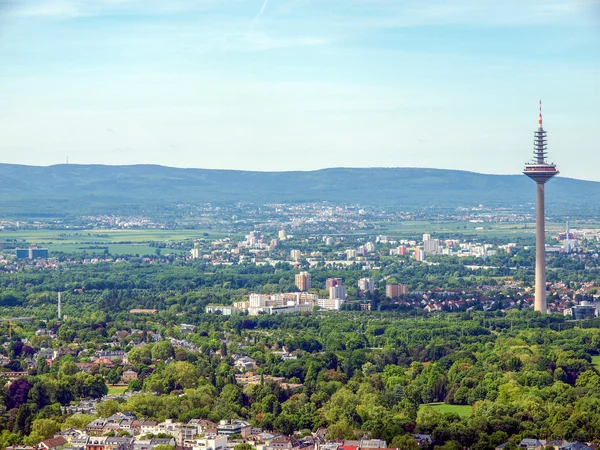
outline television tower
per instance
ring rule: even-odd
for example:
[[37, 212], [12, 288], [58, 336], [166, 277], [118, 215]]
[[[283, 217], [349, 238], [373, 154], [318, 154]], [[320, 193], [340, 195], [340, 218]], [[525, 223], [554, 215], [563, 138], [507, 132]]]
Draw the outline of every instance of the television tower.
[[547, 150], [547, 132], [543, 129], [542, 118], [542, 103], [540, 100], [540, 107], [538, 123], [538, 127], [534, 134], [533, 162], [526, 164], [523, 173], [536, 182], [537, 187], [536, 210], [536, 254], [535, 277], [535, 298], [534, 309], [543, 313], [547, 312], [546, 291], [545, 245], [545, 200], [544, 187], [546, 182], [559, 173], [555, 164], [550, 164], [546, 162]]

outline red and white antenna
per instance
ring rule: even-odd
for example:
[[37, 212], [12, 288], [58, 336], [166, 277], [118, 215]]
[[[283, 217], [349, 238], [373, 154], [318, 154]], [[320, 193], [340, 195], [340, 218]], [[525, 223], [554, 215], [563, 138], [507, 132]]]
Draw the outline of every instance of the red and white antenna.
[[541, 130], [542, 126], [542, 100], [540, 100], [539, 115], [538, 121], [538, 125]]

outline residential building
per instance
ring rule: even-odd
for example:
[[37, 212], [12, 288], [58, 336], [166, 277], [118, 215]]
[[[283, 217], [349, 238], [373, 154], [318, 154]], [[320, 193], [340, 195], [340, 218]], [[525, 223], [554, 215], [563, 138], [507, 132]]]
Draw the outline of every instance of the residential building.
[[60, 450], [65, 447], [68, 442], [66, 438], [62, 436], [57, 436], [59, 437], [52, 438], [42, 441], [39, 445], [40, 450]]
[[107, 437], [106, 442], [105, 440], [104, 450], [133, 450], [134, 438], [132, 437], [124, 437], [114, 436], [112, 437]]
[[140, 430], [142, 435], [150, 434], [154, 434], [158, 432], [158, 422], [153, 420], [144, 420], [141, 424]]
[[105, 445], [107, 438], [106, 436], [94, 436], [89, 439], [86, 445], [85, 450], [105, 450]]
[[397, 298], [408, 293], [408, 286], [403, 284], [387, 284], [386, 287], [386, 297], [393, 299]]
[[245, 370], [252, 369], [256, 367], [256, 361], [253, 359], [247, 356], [239, 356], [238, 358], [234, 357], [235, 360], [234, 365], [237, 369], [241, 370]]
[[108, 361], [113, 361], [120, 360], [126, 362], [126, 352], [123, 350], [109, 350], [105, 351], [97, 351], [95, 355], [99, 358], [104, 358], [110, 360]]
[[127, 370], [122, 373], [121, 380], [123, 383], [127, 383], [133, 380], [137, 380], [138, 379], [138, 375], [135, 371], [131, 370]]
[[192, 450], [224, 450], [227, 448], [228, 440], [227, 435], [221, 435], [210, 433], [200, 438], [190, 439], [184, 442], [183, 446], [188, 448], [192, 448]]
[[420, 248], [416, 248], [415, 251], [415, 259], [418, 261], [425, 261], [426, 257], [426, 253], [425, 253], [424, 249]]
[[311, 289], [311, 275], [307, 272], [303, 271], [298, 274], [295, 275], [295, 284], [300, 291], [307, 291]]
[[230, 316], [234, 314], [236, 309], [235, 306], [228, 305], [224, 305], [208, 304], [205, 309], [206, 313], [219, 314], [221, 314], [225, 316]]
[[332, 299], [336, 299], [345, 300], [346, 298], [346, 287], [342, 285], [337, 285], [329, 288], [329, 298]]
[[249, 308], [258, 308], [267, 306], [271, 306], [271, 298], [269, 295], [253, 293], [249, 295]]
[[250, 423], [240, 420], [221, 420], [217, 428], [217, 434], [222, 435], [227, 435], [240, 434], [243, 436], [246, 432], [250, 430]]
[[300, 449], [300, 442], [295, 439], [296, 438], [285, 436], [278, 436], [270, 441], [264, 450], [285, 450]]
[[343, 280], [340, 278], [328, 278], [326, 281], [326, 289], [328, 289], [333, 286], [343, 285]]
[[317, 303], [320, 308], [331, 310], [339, 310], [344, 302], [344, 300], [342, 299], [318, 299], [318, 303]]
[[300, 250], [295, 250], [295, 249], [290, 251], [290, 256], [293, 261], [299, 261], [302, 255]]
[[374, 280], [373, 278], [362, 278], [358, 280], [358, 289], [364, 292], [368, 292], [372, 293], [375, 289]]

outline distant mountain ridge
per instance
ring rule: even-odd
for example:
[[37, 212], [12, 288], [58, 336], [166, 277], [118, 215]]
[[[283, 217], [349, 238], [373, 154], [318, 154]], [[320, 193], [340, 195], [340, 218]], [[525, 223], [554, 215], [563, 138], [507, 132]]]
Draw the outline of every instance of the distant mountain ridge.
[[[134, 165], [122, 166], [65, 164], [49, 166], [35, 166], [0, 164], [0, 215], [15, 214], [34, 215], [38, 213], [48, 215], [70, 213], [100, 214], [128, 208], [158, 208], [181, 203], [220, 203], [241, 202], [248, 203], [324, 201], [381, 205], [399, 208], [474, 206], [480, 204], [499, 207], [529, 204], [535, 201], [534, 183], [523, 175], [492, 175], [463, 171], [420, 168], [335, 168], [310, 171], [267, 172], [203, 169], [184, 169], [153, 165]], [[600, 203], [600, 183], [567, 178], [557, 177], [546, 185], [548, 208], [597, 208]]]

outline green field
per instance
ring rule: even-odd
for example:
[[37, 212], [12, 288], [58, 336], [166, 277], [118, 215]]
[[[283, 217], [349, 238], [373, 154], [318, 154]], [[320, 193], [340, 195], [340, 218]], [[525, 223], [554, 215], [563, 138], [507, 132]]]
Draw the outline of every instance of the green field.
[[123, 386], [109, 385], [108, 388], [108, 394], [120, 394], [124, 393], [127, 389], [127, 386]]
[[[484, 223], [464, 221], [451, 222], [430, 220], [431, 221], [405, 221], [393, 223], [386, 222], [377, 224], [377, 230], [383, 234], [395, 236], [408, 237], [418, 235], [424, 233], [454, 235], [458, 238], [466, 238], [474, 236], [504, 238], [504, 239], [519, 238], [533, 238], [535, 234], [535, 222], [521, 223]], [[546, 229], [548, 236], [554, 236], [565, 229], [565, 223], [552, 222], [546, 224]], [[575, 227], [575, 221], [570, 226]], [[585, 224], [586, 227], [592, 227], [588, 224]]]
[[186, 239], [191, 239], [204, 238], [213, 239], [223, 237], [228, 235], [227, 233], [201, 229], [193, 230], [169, 229], [90, 229], [86, 230], [34, 230], [12, 231], [0, 231], [0, 241], [4, 242], [12, 240], [21, 241], [26, 241], [38, 244], [48, 242], [54, 242], [75, 243], [92, 241], [113, 242], [113, 243], [126, 241], [131, 242], [170, 241], [182, 241]]
[[442, 403], [429, 403], [431, 404], [421, 405], [420, 408], [424, 408], [429, 407], [437, 409], [445, 413], [453, 413], [457, 414], [461, 417], [471, 417], [471, 411], [472, 407], [469, 405], [454, 405]]
[[[132, 230], [110, 229], [92, 229], [88, 230], [34, 230], [12, 231], [0, 231], [0, 242], [17, 246], [34, 244], [48, 249], [51, 256], [57, 252], [72, 253], [86, 253], [90, 255], [103, 255], [106, 249], [112, 255], [155, 255], [156, 248], [148, 245], [153, 242], [170, 243], [176, 243], [198, 239], [206, 239], [213, 240], [227, 236], [226, 233], [209, 230], [176, 230], [148, 229]], [[161, 248], [161, 254], [176, 253], [183, 253], [181, 249]]]
[[592, 356], [592, 363], [597, 370], [600, 370], [600, 356]]

